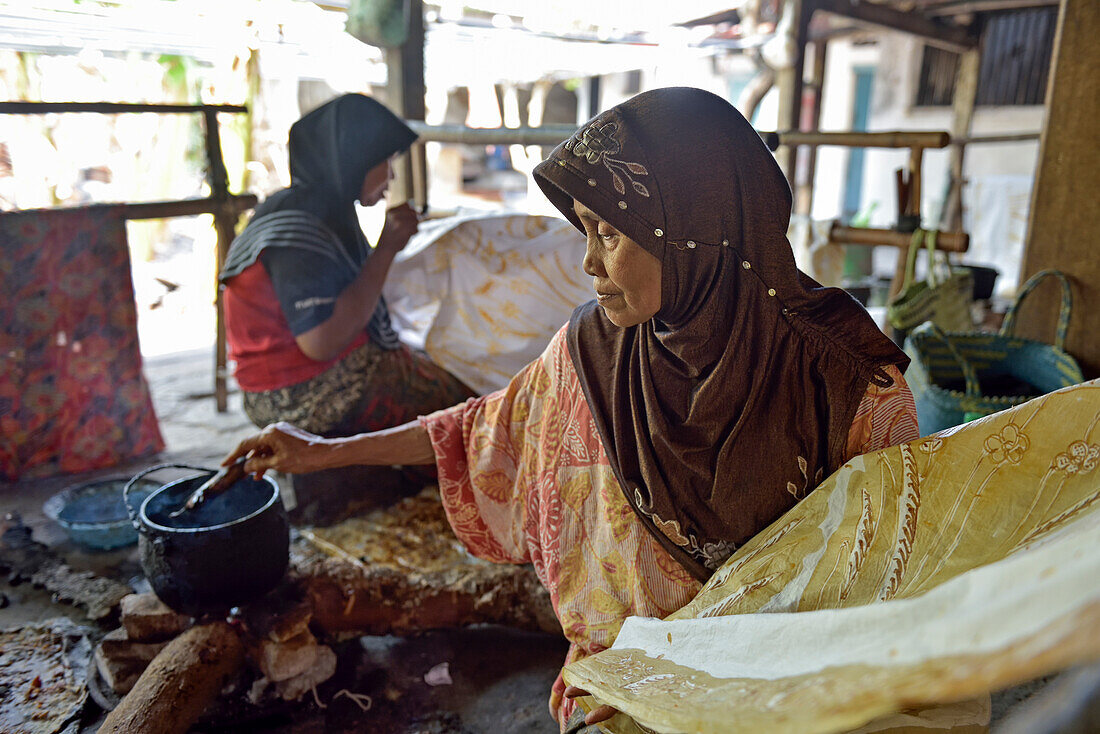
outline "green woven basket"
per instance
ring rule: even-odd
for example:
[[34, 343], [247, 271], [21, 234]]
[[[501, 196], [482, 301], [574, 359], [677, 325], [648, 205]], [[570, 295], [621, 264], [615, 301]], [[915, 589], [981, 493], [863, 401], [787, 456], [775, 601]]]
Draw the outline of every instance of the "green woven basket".
[[[1043, 270], [1030, 278], [1009, 310], [999, 333], [945, 332], [931, 322], [926, 322], [913, 330], [905, 340], [905, 350], [912, 360], [906, 377], [915, 399], [921, 435], [927, 435], [1020, 404], [1034, 397], [1083, 381], [1084, 377], [1077, 363], [1063, 348], [1070, 317], [1072, 304], [1069, 282], [1061, 271]], [[1024, 299], [1046, 277], [1058, 277], [1062, 287], [1062, 299], [1054, 344], [1013, 336], [1017, 312]]]

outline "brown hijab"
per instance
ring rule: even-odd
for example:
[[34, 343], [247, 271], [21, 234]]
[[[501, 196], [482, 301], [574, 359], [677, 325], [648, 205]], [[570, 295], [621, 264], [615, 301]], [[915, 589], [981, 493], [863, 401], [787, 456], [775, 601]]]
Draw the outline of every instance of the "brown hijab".
[[535, 169], [534, 177], [553, 204], [583, 232], [571, 205], [575, 198], [662, 261], [661, 308], [651, 321], [625, 329], [612, 324], [594, 300], [576, 309], [567, 332], [570, 354], [611, 464], [630, 504], [653, 535], [698, 579], [706, 579], [735, 549], [786, 511], [841, 465], [851, 422], [869, 383], [890, 384], [884, 365], [907, 366], [907, 358], [880, 332], [861, 305], [841, 289], [823, 287], [797, 270], [786, 235], [791, 205], [791, 190], [772, 156], [750, 124], [725, 100], [693, 88], [666, 88], [643, 93], [593, 118]]

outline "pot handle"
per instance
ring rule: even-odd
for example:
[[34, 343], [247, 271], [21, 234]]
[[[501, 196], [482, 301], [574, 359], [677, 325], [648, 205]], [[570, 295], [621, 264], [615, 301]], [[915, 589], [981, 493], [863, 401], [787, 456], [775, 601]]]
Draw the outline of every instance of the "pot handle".
[[212, 475], [217, 472], [208, 468], [184, 464], [170, 463], [166, 463], [150, 467], [140, 472], [130, 479], [125, 486], [123, 492], [123, 498], [126, 509], [132, 524], [138, 532], [143, 533], [147, 531], [138, 517], [138, 511], [134, 508], [129, 499], [129, 492], [135, 483], [147, 475], [157, 471], [169, 468], [174, 468], [191, 469], [208, 473]]

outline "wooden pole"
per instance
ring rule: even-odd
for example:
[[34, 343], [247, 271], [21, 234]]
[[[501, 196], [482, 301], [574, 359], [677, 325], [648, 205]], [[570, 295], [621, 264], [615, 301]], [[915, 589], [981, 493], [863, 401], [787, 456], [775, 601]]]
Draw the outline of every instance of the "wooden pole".
[[[964, 52], [961, 56], [955, 82], [951, 134], [953, 141], [965, 138], [970, 135], [977, 93], [980, 52], [978, 48]], [[942, 226], [946, 229], [960, 229], [962, 222], [962, 193], [964, 166], [965, 144], [952, 145], [950, 153], [949, 184], [948, 194], [941, 220]]]
[[[778, 145], [794, 145], [895, 148], [943, 148], [952, 143], [952, 137], [945, 131], [819, 132], [782, 131], [778, 132], [757, 131], [763, 139], [775, 138]], [[578, 129], [573, 125], [546, 125], [538, 127], [504, 128], [471, 128], [455, 124], [431, 125], [415, 120], [407, 120], [408, 125], [425, 141], [482, 145], [486, 144], [555, 145], [570, 137]], [[1012, 139], [1023, 138], [1025, 133]], [[985, 142], [984, 138], [973, 142]], [[998, 139], [990, 142], [1002, 142]]]
[[780, 145], [832, 145], [845, 147], [922, 148], [945, 148], [951, 143], [951, 136], [945, 131], [919, 132], [899, 131], [867, 132], [802, 132], [795, 130], [778, 132]]
[[[1100, 375], [1100, 259], [1097, 253], [1097, 234], [1100, 230], [1100, 208], [1097, 204], [1097, 193], [1100, 189], [1100, 148], [1097, 144], [1097, 122], [1100, 118], [1100, 56], [1100, 3], [1095, 0], [1063, 0], [1059, 14], [1046, 101], [1046, 115], [1040, 143], [1039, 161], [1033, 189], [1021, 279], [1045, 268], [1056, 268], [1069, 275], [1073, 286], [1073, 309], [1065, 349], [1078, 360], [1087, 379]], [[1045, 285], [1032, 296], [1019, 315], [1017, 334], [1051, 342], [1058, 311], [1058, 288]]]
[[[820, 126], [827, 45], [827, 41], [822, 39], [814, 42], [810, 84], [811, 92], [811, 109], [810, 132], [817, 133]], [[799, 214], [811, 215], [818, 146], [810, 144], [807, 148], [807, 156], [804, 174], [805, 178], [800, 180], [795, 196], [795, 212]]]
[[918, 218], [921, 213], [921, 175], [923, 152], [923, 147], [915, 146], [910, 149], [909, 170], [909, 180], [910, 184], [908, 204], [904, 213]]
[[[124, 220], [162, 219], [166, 218], [192, 216], [217, 211], [219, 203], [211, 198], [192, 199], [135, 203], [102, 203], [65, 207], [65, 211], [86, 211], [91, 212], [109, 209], [118, 212]], [[257, 200], [255, 195], [231, 195], [227, 203], [236, 215], [256, 206]], [[50, 208], [18, 210], [19, 213], [50, 211]], [[0, 212], [1, 219], [10, 212]]]
[[[777, 83], [779, 92], [778, 115], [778, 127], [793, 131], [801, 130], [801, 109], [805, 55], [808, 22], [813, 10], [813, 0], [785, 0], [783, 14], [780, 24], [786, 26], [786, 32], [789, 36], [788, 40], [794, 47], [794, 57], [790, 66], [780, 69], [777, 74]], [[782, 147], [776, 153], [777, 162], [784, 171], [791, 189], [795, 191], [795, 181], [798, 153], [798, 148], [796, 142]]]
[[[407, 31], [406, 40], [400, 47], [384, 49], [387, 68], [387, 94], [390, 105], [394, 112], [407, 121], [425, 120], [424, 41], [423, 0], [405, 0]], [[398, 202], [416, 199], [419, 209], [427, 206], [426, 160], [422, 143], [416, 143], [395, 167], [394, 180], [391, 184], [391, 201]], [[418, 189], [423, 198], [417, 200]]]
[[[235, 236], [237, 215], [230, 201], [227, 173], [222, 155], [216, 109], [208, 109], [203, 112], [208, 181], [211, 189], [211, 198], [215, 201], [214, 224], [217, 235], [216, 274], [220, 272], [230, 245]], [[227, 353], [223, 301], [220, 285], [215, 281], [216, 336], [215, 353], [215, 394], [217, 410], [221, 414], [227, 411]]]
[[[829, 230], [829, 243], [869, 246], [890, 246], [907, 250], [913, 234], [890, 229], [879, 229], [845, 226], [835, 221]], [[969, 236], [966, 232], [950, 231], [942, 231], [937, 234], [936, 248], [943, 251], [956, 253], [967, 252], [969, 245]]]
[[237, 113], [247, 113], [247, 107], [238, 105], [202, 105], [88, 102], [55, 102], [11, 101], [0, 103], [0, 114], [90, 113], [112, 114], [129, 113], [145, 113], [149, 112], [161, 114], [205, 112], [209, 111]]
[[[919, 228], [921, 211], [921, 173], [923, 153], [923, 147], [915, 146], [910, 149], [910, 155], [908, 171], [909, 181], [909, 194], [903, 210], [899, 212], [899, 222], [908, 217]], [[888, 293], [888, 299], [892, 299], [900, 293], [904, 279], [910, 244], [906, 241], [903, 246], [899, 247], [894, 275]]]

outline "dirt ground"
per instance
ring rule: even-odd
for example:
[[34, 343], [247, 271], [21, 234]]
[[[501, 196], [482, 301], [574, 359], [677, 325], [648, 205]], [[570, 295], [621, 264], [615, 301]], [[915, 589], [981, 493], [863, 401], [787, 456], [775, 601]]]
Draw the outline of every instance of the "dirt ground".
[[[523, 732], [550, 734], [559, 730], [547, 712], [548, 693], [568, 648], [561, 637], [488, 626], [430, 632], [412, 637], [362, 637], [335, 645], [339, 658], [336, 676], [318, 688], [318, 701], [309, 696], [285, 707], [257, 710], [232, 704], [207, 716], [191, 731], [212, 734], [231, 732], [274, 732], [278, 734], [321, 734], [325, 732], [380, 732], [388, 734], [478, 734], [482, 732]], [[75, 570], [87, 570], [128, 584], [138, 591], [150, 590], [142, 576], [135, 547], [103, 552], [87, 552], [69, 542], [62, 529], [42, 514], [42, 503], [61, 488], [106, 476], [129, 476], [153, 464], [175, 462], [213, 468], [240, 438], [255, 430], [241, 411], [240, 393], [232, 390], [227, 413], [217, 413], [213, 397], [213, 350], [200, 350], [146, 359], [146, 372], [166, 446], [164, 453], [105, 471], [0, 484], [0, 516], [17, 511], [38, 542], [45, 544]], [[1100, 731], [1100, 664], [1036, 680], [993, 695], [993, 733], [1008, 734]], [[15, 586], [0, 577], [0, 628], [66, 616], [100, 634], [110, 631], [88, 619], [81, 609], [52, 601], [50, 593], [25, 583]], [[83, 720], [64, 734], [95, 734], [105, 713], [89, 700]], [[446, 662], [448, 684], [431, 686], [425, 680], [425, 674]], [[370, 709], [364, 712], [347, 697], [334, 697], [342, 689], [370, 696]]]
[[[410, 637], [364, 637], [337, 644], [339, 662], [336, 676], [318, 688], [318, 704], [310, 695], [291, 705], [258, 711], [238, 706], [215, 712], [192, 729], [196, 732], [273, 732], [296, 734], [356, 731], [439, 734], [475, 734], [481, 732], [558, 732], [558, 728], [546, 709], [550, 688], [567, 652], [567, 644], [561, 637], [488, 626], [441, 630]], [[131, 585], [136, 591], [147, 591], [135, 547], [99, 552], [83, 550], [69, 541], [62, 529], [42, 513], [42, 502], [65, 487], [108, 476], [129, 476], [155, 463], [181, 463], [212, 468], [242, 438], [255, 430], [242, 412], [239, 392], [231, 391], [228, 412], [217, 413], [214, 402], [212, 349], [146, 358], [146, 371], [166, 448], [163, 453], [104, 471], [0, 484], [0, 514], [19, 513], [37, 541], [46, 545], [75, 570], [87, 570]], [[65, 616], [90, 629], [95, 636], [110, 630], [92, 621], [77, 607], [53, 601], [49, 592], [25, 583], [14, 586], [5, 578], [0, 581], [0, 628]], [[92, 734], [103, 720], [103, 711], [90, 701], [78, 732]], [[372, 704], [365, 713], [347, 697], [332, 698], [341, 688], [369, 696]], [[428, 685], [424, 674], [445, 663], [450, 683]]]

